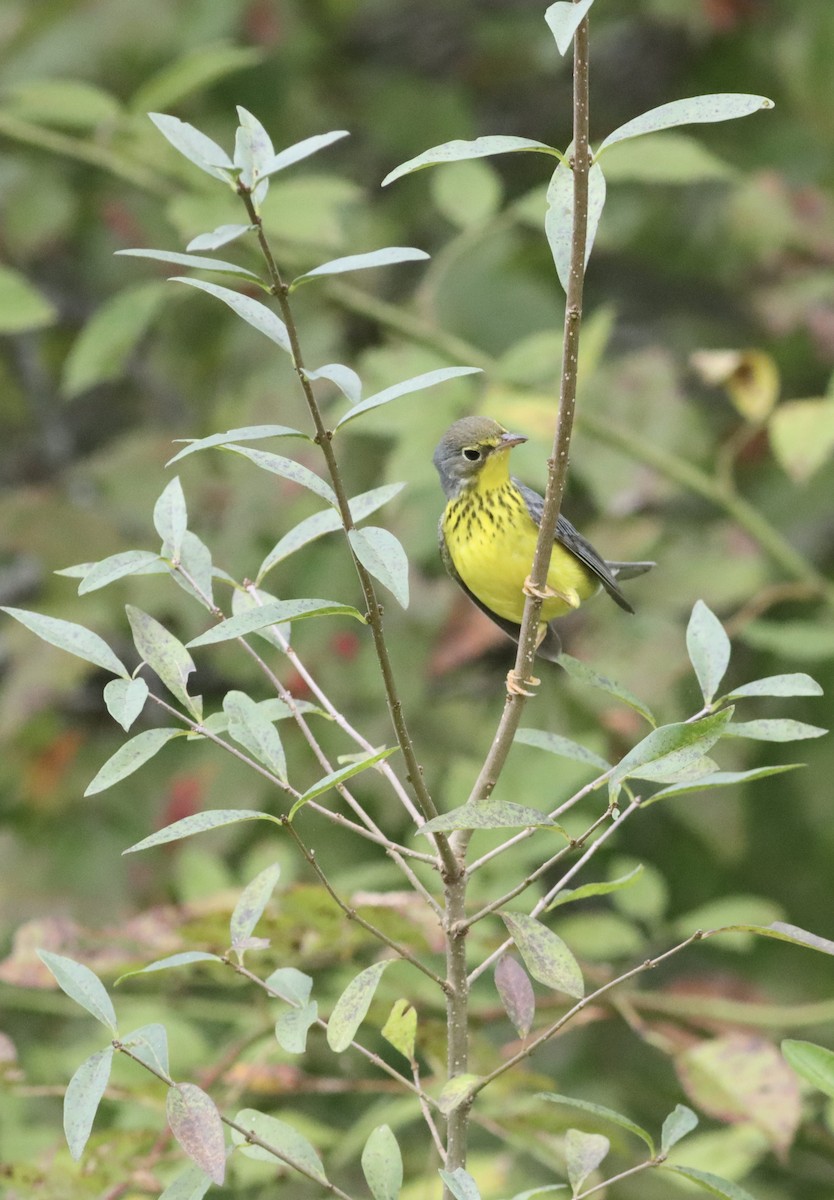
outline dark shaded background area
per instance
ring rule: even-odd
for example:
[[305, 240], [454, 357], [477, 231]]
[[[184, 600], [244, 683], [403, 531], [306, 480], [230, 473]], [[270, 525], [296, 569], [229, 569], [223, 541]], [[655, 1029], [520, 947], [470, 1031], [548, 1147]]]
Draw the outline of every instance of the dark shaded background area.
[[[340, 127], [352, 135], [273, 180], [264, 220], [288, 275], [334, 257], [389, 244], [425, 247], [433, 259], [300, 289], [296, 307], [309, 363], [351, 362], [371, 392], [426, 369], [472, 362], [486, 371], [385, 408], [350, 427], [342, 448], [351, 493], [399, 480], [408, 485], [380, 517], [410, 552], [412, 606], [386, 612], [407, 715], [441, 807], [462, 803], [495, 725], [510, 654], [442, 578], [434, 541], [441, 501], [430, 453], [448, 422], [479, 410], [532, 437], [516, 454], [519, 475], [541, 485], [552, 426], [562, 304], [542, 226], [547, 159], [519, 154], [418, 174], [380, 192], [379, 180], [398, 163], [443, 140], [506, 132], [565, 146], [570, 136], [570, 76], [543, 24], [541, 0], [227, 0], [6, 1], [0, 17], [0, 601], [95, 627], [133, 664], [125, 602], [152, 612], [186, 641], [205, 627], [200, 609], [162, 577], [132, 578], [83, 597], [54, 570], [131, 548], [158, 549], [151, 518], [175, 439], [263, 421], [307, 426], [286, 359], [207, 297], [166, 282], [165, 266], [113, 256], [125, 246], [182, 249], [193, 236], [244, 217], [234, 197], [173, 153], [143, 114], [172, 111], [230, 148], [240, 103], [264, 122], [277, 148]], [[647, 108], [702, 91], [753, 91], [775, 99], [773, 112], [627, 143], [607, 156], [608, 200], [591, 264], [568, 514], [610, 558], [656, 558], [658, 570], [629, 586], [633, 619], [601, 599], [566, 624], [567, 649], [630, 687], [668, 721], [699, 707], [683, 644], [688, 613], [699, 596], [725, 621], [735, 644], [728, 682], [801, 670], [834, 687], [832, 452], [834, 441], [834, 8], [829, 0], [597, 0], [592, 21], [592, 140]], [[201, 808], [272, 804], [260, 785], [208, 746], [175, 744], [111, 792], [82, 800], [86, 784], [123, 739], [100, 698], [104, 678], [6, 620], [0, 628], [0, 947], [0, 1009], [20, 1061], [0, 1156], [30, 1165], [14, 1177], [15, 1195], [100, 1196], [147, 1152], [160, 1125], [154, 1090], [125, 1071], [118, 1082], [151, 1108], [107, 1104], [100, 1117], [106, 1153], [84, 1174], [59, 1150], [60, 1084], [95, 1046], [89, 1025], [47, 990], [30, 955], [33, 945], [63, 946], [111, 976], [183, 945], [218, 944], [238, 887], [278, 856], [288, 888], [269, 936], [335, 996], [369, 948], [359, 937], [348, 943], [287, 850], [247, 828], [132, 860], [120, 851], [153, 829]], [[785, 919], [832, 938], [832, 740], [828, 737], [789, 746], [734, 742], [721, 749], [723, 770], [802, 760], [807, 768], [732, 791], [686, 797], [641, 813], [594, 871], [621, 873], [624, 857], [645, 862], [653, 884], [632, 905], [567, 916], [559, 930], [586, 962], [628, 965], [696, 926], [700, 908], [728, 895], [755, 920]], [[266, 1009], [207, 976], [162, 982], [183, 1079], [216, 1060], [219, 1041], [244, 1043], [238, 1075], [222, 1075], [220, 1090], [277, 1113], [293, 1107], [325, 1150], [348, 1113], [312, 1083], [335, 1069], [323, 1052], [301, 1071], [277, 1054]], [[535, 1060], [525, 1094], [544, 1088], [587, 1096], [655, 1126], [683, 1095], [670, 1053], [694, 1034], [647, 1010], [598, 1018]], [[232, 576], [252, 576], [272, 545], [319, 502], [232, 456], [212, 452], [187, 458], [180, 471], [193, 527]], [[780, 1160], [761, 1121], [707, 1122], [697, 1165], [743, 1179], [761, 1200], [828, 1200], [834, 1180], [833, 1121], [815, 1102], [795, 1148]], [[678, 963], [677, 995], [721, 995], [791, 1006], [832, 997], [832, 960], [770, 943], [699, 950]], [[299, 625], [293, 644], [327, 690], [375, 744], [391, 740], [369, 639], [361, 627], [337, 620]], [[489, 1197], [551, 1181], [564, 1119], [502, 1097], [490, 1114], [502, 1134], [479, 1133], [472, 1168]], [[617, 757], [645, 732], [637, 715], [547, 668], [540, 696], [525, 719]], [[278, 596], [358, 597], [344, 547], [332, 536], [278, 565], [264, 584]], [[500, 790], [505, 798], [542, 807], [583, 782], [577, 768], [519, 746]], [[310, 823], [309, 833], [348, 893], [400, 886], [365, 844], [345, 846]], [[227, 648], [200, 655], [198, 689], [215, 708], [230, 687], [262, 689], [247, 662]], [[776, 715], [829, 725], [830, 699], [750, 702], [744, 718]], [[715, 349], [751, 352], [727, 386], [705, 381], [690, 356]], [[137, 1024], [161, 1017], [157, 988], [141, 980], [122, 1000]], [[508, 1038], [485, 980], [475, 1041]], [[832, 1026], [774, 1021], [758, 1033], [830, 1040]], [[358, 790], [401, 837], [380, 780], [364, 777]], [[641, 1178], [615, 1195], [651, 1200], [672, 1194], [668, 1179]], [[291, 730], [287, 750], [305, 787], [317, 775]], [[265, 1196], [268, 1177], [248, 1165], [234, 1195]], [[390, 1098], [368, 1094], [367, 1125], [397, 1118]], [[442, 1032], [425, 1000], [427, 1074]], [[254, 248], [240, 241], [219, 253], [256, 268]], [[335, 728], [321, 734], [334, 756], [347, 751]], [[728, 501], [709, 488], [712, 479], [736, 481]], [[172, 1166], [163, 1154], [148, 1170], [164, 1183]], [[483, 887], [507, 887], [502, 859]], [[407, 1167], [418, 1180], [426, 1162], [418, 1148]], [[420, 1141], [403, 1114], [402, 1144]], [[159, 1194], [137, 1176], [132, 1195]], [[278, 665], [299, 696], [304, 682]], [[433, 1195], [428, 1182], [402, 1195]], [[334, 414], [344, 401], [322, 392]]]

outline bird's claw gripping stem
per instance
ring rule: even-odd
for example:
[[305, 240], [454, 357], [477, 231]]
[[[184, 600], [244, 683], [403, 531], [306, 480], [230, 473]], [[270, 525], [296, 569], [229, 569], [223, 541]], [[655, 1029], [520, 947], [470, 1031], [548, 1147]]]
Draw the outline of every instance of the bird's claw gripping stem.
[[532, 676], [525, 678], [513, 668], [508, 673], [506, 681], [506, 686], [508, 694], [512, 696], [517, 695], [528, 697], [534, 696], [535, 692], [528, 689], [537, 687], [541, 682], [539, 678]]

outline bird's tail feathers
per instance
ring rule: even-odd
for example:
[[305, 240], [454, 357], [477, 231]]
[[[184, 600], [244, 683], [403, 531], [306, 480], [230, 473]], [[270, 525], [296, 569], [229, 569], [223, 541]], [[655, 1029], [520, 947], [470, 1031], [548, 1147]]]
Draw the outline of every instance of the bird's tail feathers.
[[619, 580], [627, 580], [641, 575], [652, 569], [657, 564], [652, 561], [626, 562], [607, 561], [606, 565], [613, 575]]

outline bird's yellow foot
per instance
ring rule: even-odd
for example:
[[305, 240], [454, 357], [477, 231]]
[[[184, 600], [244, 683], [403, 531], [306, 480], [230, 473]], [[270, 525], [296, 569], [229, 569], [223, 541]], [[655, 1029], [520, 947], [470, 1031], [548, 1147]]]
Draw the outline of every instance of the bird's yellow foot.
[[541, 682], [539, 678], [531, 676], [527, 678], [522, 677], [520, 673], [513, 669], [508, 672], [506, 683], [507, 692], [511, 695], [518, 695], [529, 697], [535, 695], [535, 692], [528, 689], [537, 687]]
[[544, 601], [550, 599], [560, 599], [571, 608], [576, 608], [579, 604], [579, 598], [574, 588], [567, 592], [555, 589], [548, 584], [540, 588], [535, 585], [529, 575], [525, 579], [522, 590], [525, 595], [532, 596]]

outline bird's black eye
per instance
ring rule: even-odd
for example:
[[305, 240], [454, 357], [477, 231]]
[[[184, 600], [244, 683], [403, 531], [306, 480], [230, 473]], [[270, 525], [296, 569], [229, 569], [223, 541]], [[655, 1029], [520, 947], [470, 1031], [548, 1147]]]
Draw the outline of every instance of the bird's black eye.
[[472, 447], [465, 447], [462, 452], [464, 457], [471, 462], [478, 461], [481, 457], [481, 452], [478, 448]]

